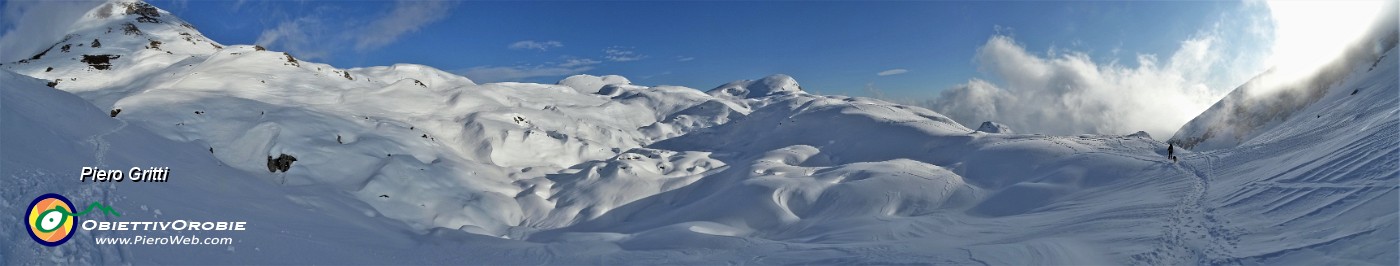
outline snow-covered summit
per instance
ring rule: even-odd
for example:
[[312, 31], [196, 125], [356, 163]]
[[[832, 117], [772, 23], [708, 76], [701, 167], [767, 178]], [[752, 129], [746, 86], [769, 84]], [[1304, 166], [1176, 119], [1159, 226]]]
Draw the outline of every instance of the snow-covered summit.
[[594, 76], [592, 75], [580, 74], [567, 77], [556, 84], [567, 86], [576, 90], [582, 93], [599, 93], [600, 89], [608, 85], [628, 85], [632, 82], [624, 77], [616, 75]]
[[774, 74], [758, 80], [743, 80], [731, 82], [712, 89], [707, 93], [719, 97], [750, 98], [756, 98], [788, 93], [794, 93], [803, 91], [797, 81], [788, 75], [780, 74]]
[[56, 63], [61, 59], [84, 59], [77, 54], [93, 55], [98, 54], [135, 56], [138, 51], [146, 50], [173, 55], [206, 55], [222, 48], [222, 45], [207, 38], [201, 34], [190, 24], [166, 11], [141, 1], [131, 0], [113, 0], [98, 5], [73, 23], [67, 30], [64, 39], [53, 44], [47, 49], [17, 63], [28, 64]]
[[328, 83], [337, 83], [336, 87], [348, 88], [381, 87], [401, 83], [442, 90], [475, 84], [467, 78], [422, 65], [402, 64], [392, 66], [349, 69], [339, 69], [329, 65], [304, 61], [286, 52], [269, 51], [263, 47], [251, 45], [236, 45], [227, 47], [206, 37], [192, 25], [166, 11], [139, 0], [111, 0], [97, 5], [74, 22], [63, 39], [27, 59], [0, 64], [0, 68], [21, 74], [50, 81], [49, 86], [80, 94], [101, 108], [122, 108], [115, 103], [121, 98], [151, 90], [166, 89], [173, 85], [201, 75], [220, 75], [224, 77], [245, 77], [263, 84], [302, 87], [284, 82], [301, 83], [301, 79], [282, 82], [265, 78], [264, 73], [286, 72], [308, 74]]

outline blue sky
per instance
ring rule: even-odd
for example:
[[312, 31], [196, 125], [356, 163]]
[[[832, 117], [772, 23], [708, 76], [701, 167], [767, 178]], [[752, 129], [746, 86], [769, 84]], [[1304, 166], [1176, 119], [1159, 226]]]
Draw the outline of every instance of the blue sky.
[[[995, 34], [1011, 35], [1028, 50], [1068, 49], [1087, 53], [1097, 61], [1119, 60], [1130, 65], [1137, 54], [1171, 54], [1181, 41], [1218, 20], [1223, 13], [1242, 4], [1238, 2], [1195, 2], [1173, 1], [1143, 2], [979, 2], [957, 1], [919, 2], [738, 2], [716, 1], [674, 2], [526, 2], [504, 1], [469, 2], [313, 1], [155, 1], [151, 2], [182, 17], [214, 40], [227, 44], [255, 44], [269, 31], [292, 28], [298, 29], [267, 46], [344, 68], [407, 63], [430, 65], [485, 81], [510, 80], [553, 82], [569, 74], [620, 74], [644, 85], [681, 85], [705, 89], [736, 79], [752, 79], [775, 73], [791, 74], [810, 89], [824, 93], [869, 96], [866, 86], [874, 86], [889, 97], [933, 97], [938, 91], [982, 76], [972, 55]], [[420, 18], [412, 28], [377, 46], [359, 47], [350, 35], [377, 35], [366, 26], [377, 20], [392, 20], [396, 9], [413, 5], [430, 6], [415, 12], [398, 13]], [[535, 49], [511, 49], [512, 43], [531, 41], [517, 46]], [[625, 55], [609, 58], [608, 50]]]
[[[1163, 139], [1239, 85], [1270, 68], [1300, 76], [1336, 56], [1371, 24], [1379, 10], [1396, 10], [1393, 0], [1097, 1], [678, 1], [653, 2], [633, 1], [216, 1], [154, 0], [154, 4], [192, 23], [210, 38], [225, 44], [258, 44], [302, 58], [344, 68], [411, 63], [427, 65], [467, 76], [479, 82], [512, 81], [551, 83], [572, 74], [623, 75], [640, 85], [679, 85], [705, 90], [727, 82], [782, 73], [795, 77], [806, 89], [817, 93], [873, 97], [930, 108], [972, 128], [984, 121], [998, 121], [1021, 132], [1057, 134], [1095, 133], [1126, 134], [1141, 130]], [[64, 35], [71, 22], [98, 4], [81, 1], [0, 0], [0, 61], [14, 60], [46, 48]]]

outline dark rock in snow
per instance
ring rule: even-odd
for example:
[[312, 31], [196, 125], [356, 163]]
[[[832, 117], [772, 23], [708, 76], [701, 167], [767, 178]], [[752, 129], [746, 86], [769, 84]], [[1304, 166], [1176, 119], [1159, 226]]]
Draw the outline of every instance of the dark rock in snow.
[[1149, 138], [1150, 140], [1151, 137], [1147, 132], [1143, 131], [1138, 131], [1138, 132], [1128, 135], [1128, 137], [1147, 138]]
[[989, 133], [997, 133], [1010, 134], [1014, 133], [1009, 127], [1002, 124], [990, 121], [986, 121], [981, 124], [981, 126], [976, 130]]
[[143, 2], [136, 2], [132, 3], [126, 3], [126, 14], [130, 15], [132, 14], [139, 15], [143, 17], [160, 17], [159, 10], [153, 6], [147, 3]]
[[270, 172], [276, 172], [280, 171], [285, 172], [289, 170], [293, 162], [297, 160], [296, 158], [290, 155], [284, 154], [280, 154], [278, 157], [274, 158], [272, 156], [268, 156], [267, 166]]
[[124, 25], [123, 23], [123, 28], [124, 34], [129, 35], [141, 35], [142, 33], [139, 28], [137, 28], [134, 24], [130, 23], [125, 23]]
[[293, 66], [299, 66], [299, 63], [297, 59], [296, 59], [288, 53], [284, 52], [284, 56], [285, 56], [288, 63]]
[[120, 55], [83, 55], [81, 62], [88, 64], [95, 69], [100, 70], [105, 70], [110, 69], [111, 65], [110, 61], [116, 59], [120, 58]]

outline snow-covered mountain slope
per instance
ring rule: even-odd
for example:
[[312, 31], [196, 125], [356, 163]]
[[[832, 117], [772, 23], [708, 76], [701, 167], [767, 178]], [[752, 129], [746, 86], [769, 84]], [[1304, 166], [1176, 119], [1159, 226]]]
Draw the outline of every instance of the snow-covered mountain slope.
[[1182, 128], [1170, 141], [1208, 152], [1186, 156], [1187, 160], [1202, 160], [1209, 164], [1190, 168], [1194, 172], [1208, 178], [1203, 200], [1212, 203], [1203, 205], [1217, 215], [1207, 220], [1221, 221], [1221, 217], [1242, 217], [1228, 220], [1229, 226], [1206, 230], [1211, 234], [1225, 234], [1231, 256], [1223, 262], [1260, 262], [1266, 264], [1395, 264], [1400, 240], [1397, 195], [1400, 184], [1400, 71], [1396, 48], [1400, 36], [1394, 22], [1396, 13], [1392, 11], [1366, 38], [1328, 66], [1296, 83], [1277, 84], [1270, 81], [1287, 78], [1266, 73], [1242, 86]]
[[[705, 91], [682, 87], [636, 85], [621, 76], [573, 76], [554, 84], [479, 83], [425, 66], [401, 65], [343, 70], [251, 46], [218, 47], [204, 39], [172, 52], [143, 48], [156, 40], [200, 35], [162, 10], [158, 22], [144, 22], [152, 11], [123, 11], [143, 3], [124, 0], [105, 4], [86, 16], [72, 36], [101, 39], [103, 47], [47, 53], [35, 59], [0, 66], [42, 81], [0, 71], [1, 91], [0, 178], [21, 185], [0, 187], [0, 209], [15, 213], [37, 194], [57, 191], [82, 202], [100, 200], [130, 212], [121, 218], [245, 219], [256, 226], [226, 248], [92, 245], [93, 235], [83, 235], [55, 250], [22, 238], [24, 227], [0, 227], [7, 240], [0, 253], [6, 263], [158, 262], [188, 264], [210, 259], [232, 263], [501, 264], [671, 264], [694, 263], [829, 264], [873, 263], [1014, 264], [1397, 263], [1397, 132], [1399, 123], [1395, 49], [1387, 49], [1373, 69], [1351, 68], [1337, 86], [1362, 88], [1356, 92], [1332, 89], [1269, 127], [1256, 127], [1245, 144], [1201, 152], [1180, 151], [1178, 163], [1166, 158], [1166, 145], [1144, 134], [1055, 136], [1016, 134], [994, 124], [977, 132], [929, 110], [870, 99], [810, 94], [786, 74], [733, 82]], [[178, 172], [165, 184], [98, 184], [74, 182], [69, 173], [83, 167], [168, 166]], [[82, 54], [113, 54], [102, 71], [82, 58]], [[137, 25], [144, 35], [105, 32], [107, 26]], [[296, 157], [284, 171], [274, 159], [284, 155]], [[41, 86], [57, 78], [56, 91]]]
[[[513, 197], [523, 189], [515, 180], [539, 176], [589, 160], [605, 159], [656, 140], [727, 121], [729, 105], [713, 103], [714, 98], [696, 90], [676, 87], [630, 87], [616, 89], [614, 98], [576, 91], [566, 86], [508, 83], [476, 85], [468, 79], [424, 66], [410, 65], [343, 70], [322, 64], [297, 60], [291, 55], [251, 46], [222, 47], [204, 38], [171, 15], [140, 2], [114, 1], [92, 10], [66, 41], [55, 47], [77, 46], [76, 40], [95, 39], [104, 42], [102, 47], [75, 47], [0, 66], [22, 74], [57, 82], [53, 87], [72, 92], [125, 120], [177, 141], [201, 143], [227, 165], [286, 185], [329, 184], [351, 192], [392, 216], [411, 222], [421, 229], [440, 227], [487, 227], [491, 235], [503, 235], [507, 225], [519, 224], [522, 217]], [[297, 159], [285, 172], [267, 167], [284, 153]], [[102, 68], [81, 61], [95, 54], [109, 59]], [[181, 36], [195, 36], [186, 44], [203, 46], [173, 46]], [[119, 30], [133, 26], [135, 34]], [[158, 49], [148, 44], [164, 40]]]
[[[391, 263], [404, 261], [382, 257], [389, 252], [374, 248], [396, 249], [413, 241], [398, 231], [409, 230], [402, 222], [376, 217], [372, 208], [326, 187], [289, 187], [263, 181], [253, 175], [224, 165], [197, 143], [171, 141], [122, 120], [114, 119], [73, 94], [45, 87], [45, 82], [0, 69], [0, 96], [0, 146], [5, 149], [0, 155], [0, 171], [5, 185], [0, 190], [0, 212], [20, 214], [33, 197], [46, 193], [58, 193], [66, 196], [76, 204], [99, 202], [113, 206], [121, 216], [86, 215], [82, 218], [103, 221], [161, 221], [167, 219], [183, 219], [193, 221], [247, 221], [251, 230], [236, 233], [188, 232], [201, 235], [235, 237], [236, 243], [214, 247], [186, 247], [163, 245], [95, 245], [95, 237], [127, 237], [149, 233], [138, 231], [81, 231], [66, 244], [56, 247], [40, 246], [27, 238], [21, 216], [2, 215], [0, 221], [8, 225], [0, 228], [0, 261], [12, 265], [48, 264], [195, 263], [201, 261], [237, 264], [274, 262], [266, 258], [291, 258], [302, 256], [331, 263]], [[78, 182], [75, 174], [79, 168], [90, 166], [108, 169], [136, 166], [165, 166], [175, 170], [169, 183], [110, 183]], [[344, 247], [328, 246], [325, 242], [356, 242], [362, 245]], [[352, 235], [334, 232], [358, 232]]]
[[1218, 150], [1204, 155], [1215, 164], [1226, 165], [1214, 170], [1214, 175], [1234, 177], [1212, 184], [1211, 191], [1217, 193], [1218, 210], [1256, 218], [1242, 221], [1239, 226], [1250, 230], [1240, 238], [1240, 253], [1260, 260], [1303, 264], [1367, 262], [1385, 264], [1396, 264], [1397, 230], [1397, 190], [1400, 186], [1400, 113], [1400, 63], [1397, 59], [1395, 26], [1392, 22], [1388, 32], [1380, 39], [1384, 45], [1374, 49], [1386, 52], [1361, 60], [1338, 60], [1351, 65], [1341, 65], [1345, 71], [1308, 104], [1300, 106], [1288, 116], [1252, 133], [1252, 137], [1234, 148]]

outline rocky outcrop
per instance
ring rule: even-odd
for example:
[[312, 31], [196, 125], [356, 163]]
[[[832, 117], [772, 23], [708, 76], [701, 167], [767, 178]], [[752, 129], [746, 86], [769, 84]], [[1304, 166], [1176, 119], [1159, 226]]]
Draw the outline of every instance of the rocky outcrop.
[[111, 60], [120, 58], [120, 55], [110, 55], [103, 54], [99, 55], [83, 55], [81, 62], [89, 64], [93, 68], [99, 70], [107, 70], [111, 68]]
[[1011, 128], [1002, 124], [990, 121], [984, 121], [977, 130], [978, 131], [989, 133], [997, 133], [1010, 134], [1014, 133]]
[[271, 156], [268, 156], [267, 166], [269, 171], [275, 173], [279, 171], [284, 172], [289, 170], [293, 162], [298, 160], [293, 156], [285, 154], [281, 154], [275, 158]]

